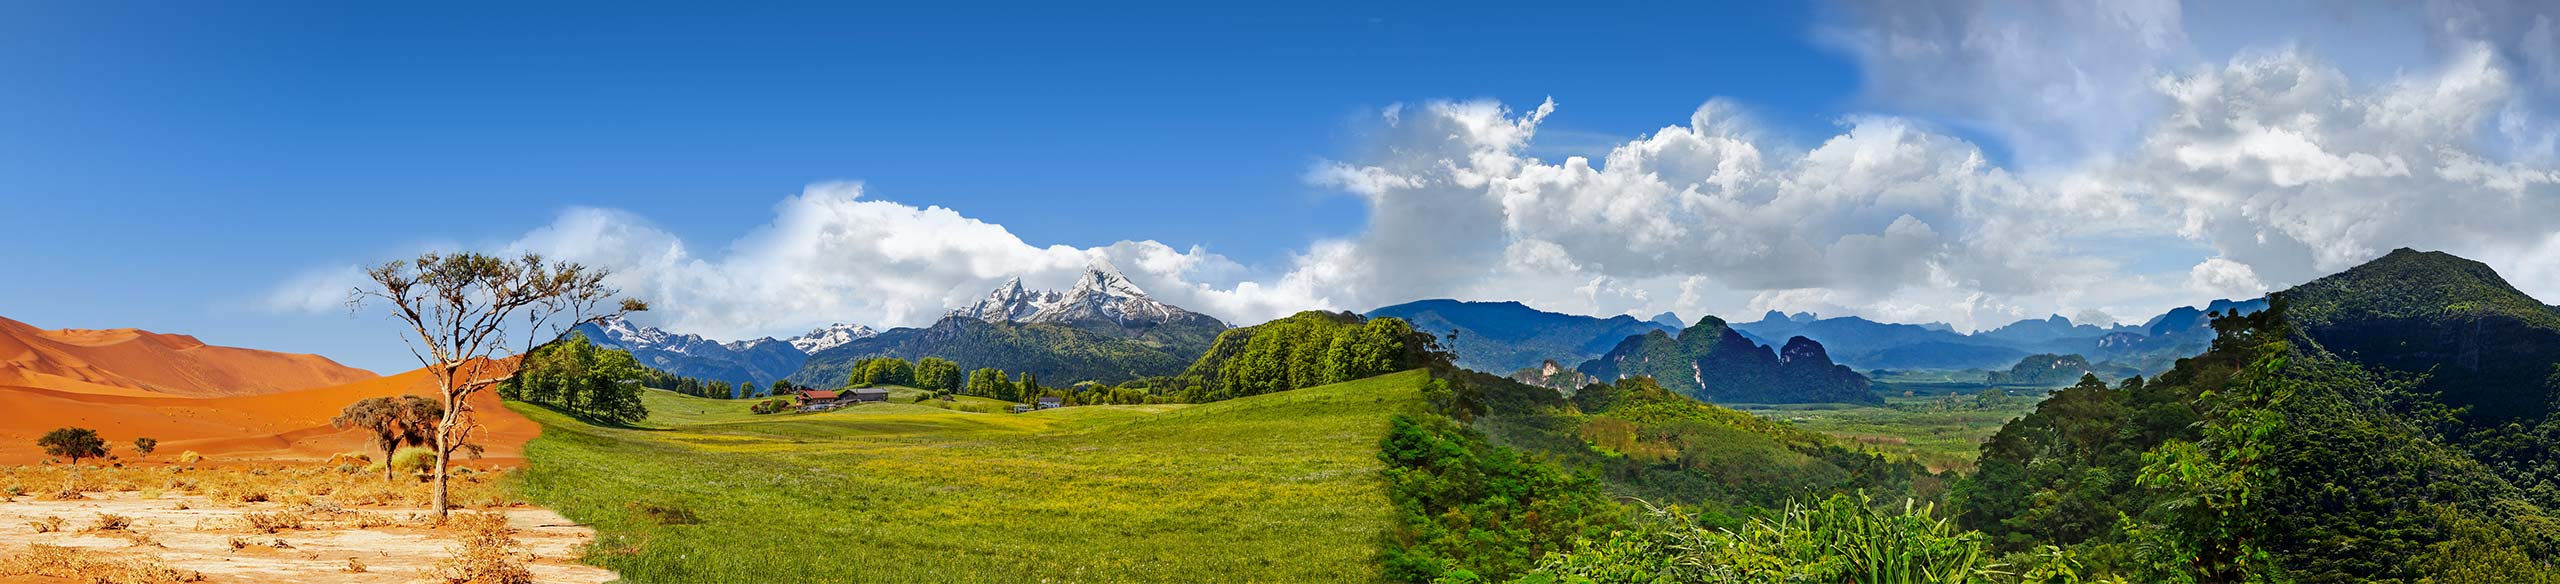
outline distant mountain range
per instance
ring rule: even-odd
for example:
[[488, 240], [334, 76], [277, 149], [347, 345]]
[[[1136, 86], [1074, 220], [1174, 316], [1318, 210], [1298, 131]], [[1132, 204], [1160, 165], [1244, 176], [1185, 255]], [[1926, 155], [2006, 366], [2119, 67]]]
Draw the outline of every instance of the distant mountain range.
[[2058, 315], [2043, 319], [2029, 319], [1973, 334], [1957, 333], [1944, 324], [1885, 324], [1857, 317], [1820, 318], [1808, 313], [1784, 314], [1772, 311], [1756, 322], [1737, 323], [1733, 327], [1762, 338], [1805, 336], [1832, 348], [1840, 362], [1861, 370], [1890, 369], [2006, 369], [2035, 354], [2080, 355], [2096, 363], [2113, 363], [2148, 375], [2165, 371], [2179, 358], [2202, 352], [2213, 338], [2208, 315], [2237, 310], [2245, 315], [2265, 309], [2265, 299], [2212, 301], [2205, 308], [2181, 307], [2152, 318], [2139, 326], [2078, 324]]
[[1668, 313], [1646, 322], [1625, 315], [1604, 318], [1541, 311], [1516, 302], [1475, 302], [1439, 299], [1412, 302], [1375, 309], [1364, 315], [1371, 318], [1388, 317], [1401, 318], [1420, 330], [1445, 339], [1454, 331], [1457, 339], [1448, 347], [1456, 352], [1458, 366], [1485, 372], [1501, 373], [1537, 366], [1545, 362], [1578, 363], [1609, 350], [1628, 337], [1655, 331], [1677, 331], [1685, 326], [1679, 323], [1665, 324], [1660, 319], [1677, 317]]
[[672, 374], [709, 380], [768, 385], [779, 379], [823, 387], [840, 384], [854, 360], [875, 356], [950, 358], [968, 368], [995, 367], [1011, 372], [1029, 371], [1054, 383], [1088, 380], [1109, 381], [1177, 373], [1229, 327], [1220, 320], [1153, 299], [1108, 263], [1091, 264], [1075, 285], [1067, 290], [1029, 290], [1017, 278], [1009, 280], [980, 300], [951, 312], [932, 326], [878, 331], [863, 325], [836, 323], [787, 339], [766, 338], [727, 342], [643, 326], [619, 318], [573, 329], [601, 345], [629, 351], [644, 364]]
[[600, 346], [628, 351], [643, 364], [670, 374], [735, 384], [751, 382], [767, 386], [798, 371], [809, 356], [803, 347], [830, 347], [873, 335], [868, 327], [839, 324], [821, 328], [790, 339], [763, 338], [744, 341], [721, 342], [693, 334], [680, 334], [653, 327], [640, 326], [619, 317], [597, 324], [582, 324], [572, 329], [572, 333], [582, 335]]
[[1792, 337], [1776, 352], [1743, 336], [1720, 319], [1710, 316], [1675, 335], [1657, 330], [1626, 338], [1600, 357], [1584, 362], [1575, 369], [1597, 380], [1610, 381], [1636, 376], [1648, 376], [1667, 389], [1713, 403], [1881, 403], [1882, 399], [1870, 391], [1870, 380], [1848, 368], [1834, 363], [1821, 343], [1802, 337]]
[[1227, 325], [1220, 320], [1153, 299], [1108, 263], [1091, 264], [1073, 287], [1063, 291], [1028, 290], [1018, 278], [1008, 280], [980, 300], [952, 312], [930, 327], [894, 329], [813, 352], [789, 379], [795, 383], [826, 387], [842, 383], [853, 363], [866, 357], [884, 356], [912, 359], [936, 357], [952, 360], [969, 369], [992, 367], [1012, 373], [1031, 372], [1045, 383], [1063, 385], [1079, 381], [1119, 382], [1140, 377], [1176, 374], [1205, 351]]
[[[2061, 316], [2022, 320], [1998, 328], [1965, 334], [1944, 323], [1903, 324], [1878, 322], [1858, 317], [1821, 318], [1811, 313], [1767, 312], [1759, 321], [1730, 323], [1737, 334], [1760, 345], [1782, 348], [1782, 340], [1800, 336], [1822, 344], [1839, 363], [1862, 371], [1884, 369], [2006, 370], [2032, 354], [2082, 355], [2101, 371], [2130, 370], [2151, 375], [2165, 370], [2178, 358], [2201, 352], [2213, 338], [2207, 314], [2254, 313], [2267, 307], [2264, 299], [2213, 301], [2204, 307], [2180, 307], [2149, 319], [2143, 325], [2099, 325], [2075, 323]], [[1625, 338], [1652, 331], [1677, 332], [1688, 327], [1668, 311], [1645, 321], [1624, 315], [1605, 318], [1542, 311], [1514, 302], [1477, 302], [1437, 299], [1400, 304], [1372, 310], [1366, 316], [1402, 318], [1438, 336], [1459, 333], [1453, 346], [1461, 367], [1496, 373], [1539, 367], [1545, 362], [1579, 363], [1601, 355]]]

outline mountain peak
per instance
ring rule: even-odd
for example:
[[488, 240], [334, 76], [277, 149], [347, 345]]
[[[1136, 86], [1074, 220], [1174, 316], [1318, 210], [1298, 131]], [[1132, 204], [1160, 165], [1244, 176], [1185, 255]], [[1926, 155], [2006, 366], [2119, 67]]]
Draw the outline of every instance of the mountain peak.
[[841, 323], [832, 324], [814, 329], [805, 334], [786, 340], [796, 349], [804, 353], [811, 354], [856, 340], [877, 335], [877, 331], [867, 326]]
[[969, 306], [953, 311], [950, 315], [992, 322], [1077, 324], [1082, 323], [1106, 323], [1123, 327], [1147, 326], [1180, 320], [1216, 320], [1153, 299], [1106, 260], [1097, 259], [1087, 265], [1075, 285], [1065, 291], [1031, 291], [1023, 286], [1019, 277], [1009, 279], [986, 297]]
[[[1145, 297], [1146, 293], [1123, 275], [1120, 271], [1106, 260], [1097, 259], [1089, 263], [1079, 280], [1068, 292], [1071, 296], [1079, 292], [1097, 292], [1120, 297]], [[1013, 280], [1015, 286], [1019, 288], [1019, 278]]]

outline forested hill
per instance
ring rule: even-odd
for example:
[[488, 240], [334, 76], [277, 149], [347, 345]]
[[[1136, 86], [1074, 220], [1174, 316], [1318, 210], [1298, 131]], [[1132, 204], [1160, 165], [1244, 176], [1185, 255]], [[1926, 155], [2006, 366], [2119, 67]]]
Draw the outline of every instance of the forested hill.
[[1181, 375], [1204, 385], [1212, 400], [1312, 387], [1420, 367], [1449, 367], [1449, 357], [1440, 351], [1433, 337], [1396, 318], [1366, 318], [1347, 312], [1306, 311], [1286, 318], [1225, 331]]
[[2485, 264], [2440, 252], [2421, 252], [2402, 248], [2369, 263], [2280, 293], [2287, 304], [2287, 321], [2325, 349], [2357, 363], [2403, 373], [2428, 375], [2422, 388], [2443, 393], [2450, 405], [2469, 407], [2471, 416], [2492, 419], [2519, 417], [2540, 418], [2551, 414], [2552, 394], [2542, 390], [2553, 374], [2553, 363], [2560, 360], [2560, 311], [2517, 290]]
[[2370, 263], [2275, 295], [2264, 313], [2216, 318], [2212, 348], [2153, 380], [2131, 379], [2112, 387], [2093, 378], [2049, 397], [2033, 414], [2009, 423], [1985, 446], [1978, 471], [1955, 491], [1963, 525], [1986, 532], [2007, 552], [2061, 545], [2084, 558], [2116, 558], [2111, 570], [2144, 581], [2408, 581], [2549, 582], [2560, 578], [2550, 567], [2560, 556], [2560, 460], [2560, 428], [2545, 405], [2560, 392], [2560, 314], [2517, 291], [2482, 264], [2444, 254], [2399, 250]]

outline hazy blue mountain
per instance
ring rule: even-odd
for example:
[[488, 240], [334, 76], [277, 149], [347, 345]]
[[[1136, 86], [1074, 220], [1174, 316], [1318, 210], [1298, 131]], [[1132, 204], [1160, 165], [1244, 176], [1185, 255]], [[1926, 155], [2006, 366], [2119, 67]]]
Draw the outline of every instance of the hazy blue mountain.
[[2201, 353], [2214, 337], [2205, 315], [2235, 310], [2245, 314], [2265, 309], [2265, 299], [2213, 301], [2203, 308], [2181, 307], [2155, 317], [2140, 326], [2079, 324], [2060, 316], [2022, 320], [1997, 328], [1968, 334], [1957, 332], [1943, 323], [1913, 324], [1882, 323], [1858, 317], [1819, 318], [1810, 314], [1769, 312], [1758, 321], [1733, 324], [1743, 334], [1762, 339], [1803, 336], [1826, 345], [1839, 362], [1861, 370], [1880, 369], [2005, 369], [2033, 354], [2083, 355], [2102, 371], [2113, 363], [2148, 375], [2165, 371], [2179, 358]]
[[1801, 336], [1791, 338], [1777, 351], [1746, 338], [1716, 317], [1708, 317], [1675, 335], [1657, 330], [1625, 338], [1601, 357], [1585, 362], [1575, 369], [1602, 382], [1637, 376], [1652, 377], [1660, 386], [1705, 401], [1720, 403], [1882, 403], [1870, 389], [1870, 381], [1847, 367], [1835, 364], [1822, 344]]
[[1436, 298], [1374, 309], [1365, 316], [1401, 318], [1420, 330], [1445, 339], [1452, 330], [1459, 334], [1450, 348], [1457, 354], [1456, 365], [1477, 371], [1504, 373], [1539, 366], [1544, 362], [1578, 363], [1603, 353], [1630, 336], [1653, 331], [1676, 331], [1682, 327], [1622, 315], [1605, 318], [1541, 311], [1516, 302], [1472, 302]]

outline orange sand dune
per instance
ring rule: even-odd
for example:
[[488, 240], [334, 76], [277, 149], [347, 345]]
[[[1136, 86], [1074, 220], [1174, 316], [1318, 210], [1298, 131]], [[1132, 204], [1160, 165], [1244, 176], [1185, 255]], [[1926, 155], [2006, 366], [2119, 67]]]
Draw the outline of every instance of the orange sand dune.
[[[322, 388], [258, 395], [221, 397], [139, 396], [0, 384], [0, 464], [29, 464], [45, 459], [34, 439], [56, 427], [73, 426], [95, 429], [113, 446], [112, 452], [133, 461], [130, 445], [134, 437], [149, 436], [161, 441], [153, 460], [167, 460], [184, 451], [194, 451], [218, 461], [324, 459], [337, 452], [379, 453], [362, 432], [331, 429], [327, 422], [346, 405], [364, 398], [410, 394], [433, 397], [436, 393], [433, 379], [424, 369]], [[502, 407], [492, 390], [482, 390], [471, 398], [474, 414], [482, 427], [473, 440], [486, 447], [487, 464], [520, 463], [523, 444], [540, 433], [537, 424]]]
[[[0, 386], [49, 389], [57, 392], [128, 397], [168, 396], [189, 397], [246, 396], [343, 385], [378, 377], [370, 372], [342, 365], [324, 357], [208, 345], [191, 336], [153, 333], [136, 329], [88, 330], [47, 330], [0, 317]], [[1, 411], [0, 416], [19, 418]]]

